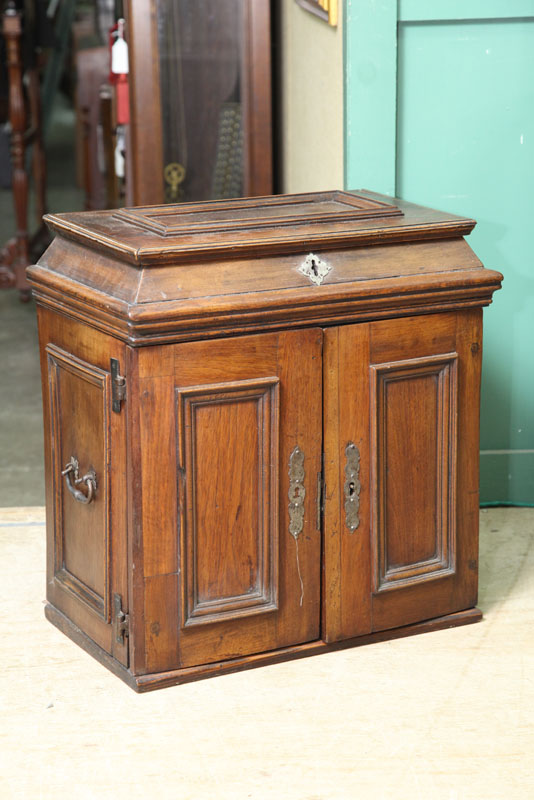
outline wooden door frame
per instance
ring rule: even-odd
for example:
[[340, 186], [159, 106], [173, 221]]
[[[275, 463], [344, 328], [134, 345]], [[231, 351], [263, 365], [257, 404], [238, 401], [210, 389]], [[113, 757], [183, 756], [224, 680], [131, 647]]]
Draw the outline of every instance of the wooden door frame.
[[391, 196], [396, 196], [396, 161], [398, 30], [399, 23], [422, 23], [426, 22], [532, 18], [532, 4], [527, 0], [436, 0], [430, 5], [427, 0], [382, 0], [379, 4], [374, 0], [346, 0], [344, 18], [345, 126], [345, 189], [367, 188]]

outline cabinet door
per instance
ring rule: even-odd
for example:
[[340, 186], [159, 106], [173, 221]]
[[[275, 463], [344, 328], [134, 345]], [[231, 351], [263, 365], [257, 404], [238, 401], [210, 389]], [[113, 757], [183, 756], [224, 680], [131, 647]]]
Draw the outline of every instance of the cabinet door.
[[45, 427], [48, 556], [47, 561], [47, 597], [53, 607], [63, 613], [90, 638], [124, 665], [128, 664], [127, 639], [113, 631], [116, 614], [114, 595], [120, 596], [122, 610], [127, 611], [126, 560], [126, 487], [124, 467], [126, 451], [125, 412], [113, 412], [110, 367], [110, 354], [124, 366], [124, 345], [91, 329], [84, 329], [74, 321], [39, 310]]
[[322, 429], [322, 330], [311, 330], [251, 336], [147, 349], [139, 355], [139, 384], [142, 456], [144, 568], [145, 574], [145, 669], [149, 672], [210, 663], [318, 639], [320, 634], [320, 531], [317, 526], [317, 488], [320, 465]]
[[403, 625], [472, 607], [476, 603], [478, 542], [478, 422], [481, 345], [481, 312], [477, 311], [384, 321], [333, 329], [325, 333], [325, 389], [326, 417], [325, 455], [327, 498], [325, 513], [326, 603], [324, 627], [330, 641]]

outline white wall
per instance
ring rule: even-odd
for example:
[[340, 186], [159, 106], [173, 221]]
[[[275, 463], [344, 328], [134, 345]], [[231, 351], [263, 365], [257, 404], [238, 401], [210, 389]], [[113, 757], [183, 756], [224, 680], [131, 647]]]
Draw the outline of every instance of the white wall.
[[293, 0], [278, 0], [281, 4], [280, 81], [281, 97], [281, 130], [280, 143], [282, 152], [281, 179], [283, 192], [312, 191], [343, 188], [344, 168], [343, 138], [344, 132], [343, 97], [343, 42], [341, 0], [338, 26], [334, 28], [312, 14], [304, 10]]

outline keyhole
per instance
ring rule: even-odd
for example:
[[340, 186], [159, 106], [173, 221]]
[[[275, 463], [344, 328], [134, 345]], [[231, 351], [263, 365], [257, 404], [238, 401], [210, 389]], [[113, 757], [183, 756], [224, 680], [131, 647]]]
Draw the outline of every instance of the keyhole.
[[350, 497], [354, 494], [355, 484], [352, 482], [350, 482], [348, 487], [349, 491], [349, 497]]
[[311, 269], [313, 273], [316, 277], [318, 276], [318, 272], [317, 265], [315, 259], [312, 259], [311, 262]]

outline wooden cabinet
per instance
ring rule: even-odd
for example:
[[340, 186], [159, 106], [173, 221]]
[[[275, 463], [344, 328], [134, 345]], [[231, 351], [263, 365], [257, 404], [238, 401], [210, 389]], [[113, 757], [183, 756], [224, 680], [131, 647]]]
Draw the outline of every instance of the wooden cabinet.
[[478, 422], [483, 306], [488, 304], [502, 276], [483, 268], [464, 240], [474, 222], [362, 192], [308, 195], [55, 216], [47, 219], [57, 236], [39, 264], [28, 270], [39, 309], [46, 439], [49, 619], [139, 691], [218, 673], [355, 644], [476, 621], [478, 542]]

